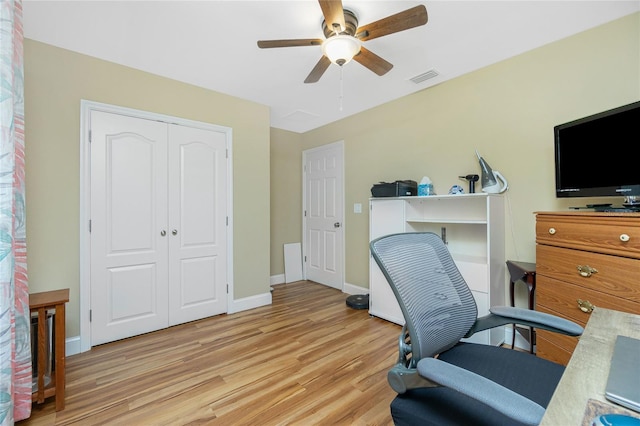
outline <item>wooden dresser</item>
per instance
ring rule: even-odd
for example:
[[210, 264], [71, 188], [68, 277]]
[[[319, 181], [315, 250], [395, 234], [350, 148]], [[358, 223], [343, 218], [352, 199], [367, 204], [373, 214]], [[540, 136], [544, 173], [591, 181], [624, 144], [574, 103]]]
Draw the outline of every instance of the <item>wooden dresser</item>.
[[[567, 318], [585, 326], [594, 306], [637, 314], [640, 314], [640, 213], [615, 213], [567, 211], [563, 212], [536, 212], [536, 310]], [[537, 329], [537, 352], [538, 356], [566, 365], [579, 339]]]

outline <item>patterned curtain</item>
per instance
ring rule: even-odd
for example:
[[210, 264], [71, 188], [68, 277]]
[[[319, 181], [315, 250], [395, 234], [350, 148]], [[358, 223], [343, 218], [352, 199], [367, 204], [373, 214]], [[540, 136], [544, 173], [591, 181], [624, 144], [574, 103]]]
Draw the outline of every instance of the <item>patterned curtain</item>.
[[11, 425], [30, 416], [31, 408], [32, 381], [29, 298], [27, 278], [24, 181], [24, 94], [22, 6], [21, 0], [2, 0], [0, 12], [0, 425]]

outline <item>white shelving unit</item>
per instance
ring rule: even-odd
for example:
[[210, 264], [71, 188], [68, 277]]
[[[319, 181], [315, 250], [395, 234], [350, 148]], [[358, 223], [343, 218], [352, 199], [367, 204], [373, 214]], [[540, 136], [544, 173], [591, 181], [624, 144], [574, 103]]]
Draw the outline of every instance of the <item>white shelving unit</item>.
[[[505, 274], [506, 264], [504, 244], [504, 200], [502, 195], [496, 194], [477, 193], [471, 194], [418, 197], [370, 198], [370, 241], [380, 236], [393, 233], [430, 231], [439, 235], [445, 240], [458, 268], [470, 287], [477, 304], [479, 316], [486, 315], [490, 306], [505, 305]], [[370, 299], [369, 314], [402, 325], [404, 321], [400, 308], [384, 276], [370, 255], [370, 275], [369, 279]], [[498, 345], [504, 341], [504, 330], [502, 326], [476, 335], [467, 340], [479, 343]]]

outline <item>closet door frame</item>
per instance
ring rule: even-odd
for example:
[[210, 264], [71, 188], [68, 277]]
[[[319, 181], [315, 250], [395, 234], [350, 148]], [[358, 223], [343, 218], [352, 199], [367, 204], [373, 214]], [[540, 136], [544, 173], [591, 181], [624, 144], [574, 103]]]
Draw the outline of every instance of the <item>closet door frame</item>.
[[227, 277], [228, 281], [227, 304], [227, 312], [232, 314], [233, 288], [234, 283], [233, 274], [233, 209], [232, 128], [144, 111], [86, 100], [81, 100], [80, 135], [80, 193], [79, 232], [80, 240], [79, 244], [80, 294], [80, 339], [78, 352], [84, 352], [91, 349], [91, 327], [90, 320], [91, 298], [91, 264], [90, 223], [91, 205], [90, 134], [90, 117], [92, 111], [100, 111], [175, 124], [226, 133], [227, 137], [227, 215]]

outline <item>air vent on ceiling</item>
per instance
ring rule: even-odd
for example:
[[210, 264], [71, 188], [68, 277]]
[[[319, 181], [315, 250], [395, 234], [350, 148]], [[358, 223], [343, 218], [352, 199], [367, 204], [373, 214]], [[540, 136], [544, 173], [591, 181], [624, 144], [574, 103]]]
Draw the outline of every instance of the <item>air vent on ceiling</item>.
[[439, 74], [434, 68], [430, 70], [423, 73], [410, 78], [410, 81], [415, 82], [413, 83], [418, 84], [430, 79], [437, 77]]

